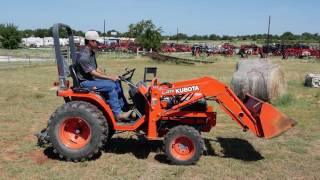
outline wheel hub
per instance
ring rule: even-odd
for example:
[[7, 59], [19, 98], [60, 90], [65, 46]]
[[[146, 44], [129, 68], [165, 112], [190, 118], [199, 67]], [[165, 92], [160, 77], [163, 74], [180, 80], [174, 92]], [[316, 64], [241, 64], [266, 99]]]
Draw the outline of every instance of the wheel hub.
[[63, 121], [59, 129], [59, 133], [60, 141], [67, 147], [71, 149], [80, 149], [86, 146], [90, 140], [91, 136], [91, 131], [90, 127], [87, 122], [83, 119], [79, 117], [71, 117], [73, 118], [68, 118]]
[[177, 137], [177, 138], [173, 140], [171, 148], [172, 155], [176, 156], [174, 157], [181, 160], [187, 160], [193, 156], [195, 152], [195, 148], [194, 144], [190, 138], [185, 136], [180, 136], [182, 137]]

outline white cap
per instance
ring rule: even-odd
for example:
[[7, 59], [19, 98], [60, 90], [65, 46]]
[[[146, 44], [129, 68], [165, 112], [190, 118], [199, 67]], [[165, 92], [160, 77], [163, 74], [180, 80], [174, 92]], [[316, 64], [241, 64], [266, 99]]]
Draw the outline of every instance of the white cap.
[[93, 40], [97, 41], [97, 40], [99, 37], [98, 33], [96, 32], [98, 31], [90, 30], [86, 32], [85, 35], [85, 39], [89, 40]]

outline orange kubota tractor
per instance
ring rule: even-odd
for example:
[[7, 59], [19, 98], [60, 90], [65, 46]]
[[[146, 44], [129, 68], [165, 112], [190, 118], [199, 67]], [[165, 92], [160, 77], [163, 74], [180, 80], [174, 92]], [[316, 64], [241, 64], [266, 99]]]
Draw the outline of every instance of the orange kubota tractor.
[[[258, 137], [265, 138], [272, 138], [291, 128], [296, 123], [271, 105], [247, 94], [245, 102], [240, 100], [229, 87], [215, 79], [207, 77], [172, 83], [162, 83], [155, 77], [149, 87], [142, 83], [135, 84], [130, 81], [135, 69], [128, 70], [118, 78], [129, 86], [129, 95], [132, 103], [124, 103], [123, 109], [133, 109], [138, 116], [130, 122], [117, 122], [109, 106], [101, 95], [97, 92], [81, 87], [77, 76], [79, 72], [76, 60], [76, 49], [74, 43], [72, 30], [69, 26], [62, 24], [54, 24], [53, 29], [54, 42], [60, 83], [56, 95], [64, 98], [65, 103], [52, 114], [46, 128], [38, 134], [39, 142], [49, 143], [60, 158], [77, 162], [89, 159], [101, 150], [115, 132], [130, 131], [142, 132], [147, 139], [152, 140], [163, 139], [165, 154], [173, 164], [186, 165], [197, 163], [204, 150], [204, 142], [201, 136], [201, 132], [209, 132], [216, 124], [216, 113], [212, 106], [207, 105], [206, 101], [215, 101], [244, 131], [249, 130]], [[59, 32], [60, 28], [65, 28], [69, 36], [69, 45], [72, 62], [71, 66], [61, 54], [59, 38]], [[74, 84], [70, 87], [67, 78], [70, 73]]]

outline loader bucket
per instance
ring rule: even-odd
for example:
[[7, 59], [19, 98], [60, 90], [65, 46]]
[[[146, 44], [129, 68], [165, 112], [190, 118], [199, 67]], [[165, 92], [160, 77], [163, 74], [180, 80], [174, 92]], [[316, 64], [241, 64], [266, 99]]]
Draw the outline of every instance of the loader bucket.
[[258, 130], [261, 137], [270, 138], [277, 136], [293, 127], [296, 123], [296, 122], [288, 117], [273, 106], [270, 104], [254, 97], [250, 95], [246, 95], [246, 98], [244, 103], [247, 108], [251, 113], [251, 115], [255, 118], [256, 122], [256, 126]]

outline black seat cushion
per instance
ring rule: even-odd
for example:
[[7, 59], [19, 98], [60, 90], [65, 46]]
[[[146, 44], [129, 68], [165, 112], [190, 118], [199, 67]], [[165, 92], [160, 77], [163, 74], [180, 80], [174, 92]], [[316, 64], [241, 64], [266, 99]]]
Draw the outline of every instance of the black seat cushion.
[[73, 82], [73, 87], [76, 88], [80, 88], [81, 86], [80, 82], [81, 83], [79, 76], [79, 70], [77, 65], [75, 64], [73, 64], [69, 66], [70, 74], [71, 78], [72, 76]]

